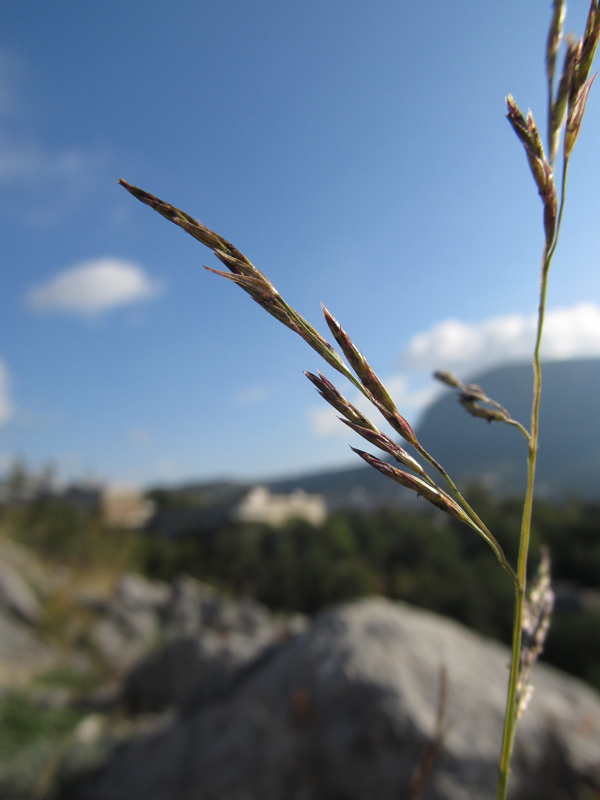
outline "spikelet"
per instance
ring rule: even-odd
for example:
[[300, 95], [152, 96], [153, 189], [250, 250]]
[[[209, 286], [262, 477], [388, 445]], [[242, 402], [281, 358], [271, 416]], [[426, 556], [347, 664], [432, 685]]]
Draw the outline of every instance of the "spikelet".
[[548, 35], [546, 57], [546, 66], [548, 82], [551, 90], [553, 84], [556, 59], [562, 38], [562, 35], [566, 10], [566, 4], [565, 0], [554, 0], [554, 5], [553, 15]]
[[355, 448], [350, 448], [370, 465], [386, 476], [392, 479], [403, 486], [414, 491], [433, 505], [463, 522], [467, 522], [466, 514], [451, 498], [438, 488], [426, 483], [419, 478], [400, 470], [368, 453]]
[[541, 139], [531, 112], [525, 118], [510, 93], [506, 98], [508, 111], [507, 117], [524, 147], [531, 170], [544, 206], [544, 224], [546, 239], [549, 248], [554, 238], [558, 213], [558, 203], [552, 168], [546, 158]]
[[533, 687], [529, 679], [531, 669], [543, 651], [544, 645], [547, 635], [554, 606], [554, 593], [551, 586], [551, 566], [549, 553], [547, 548], [543, 548], [536, 578], [524, 607], [519, 676], [517, 686], [517, 719], [523, 714], [533, 693]]
[[211, 249], [220, 261], [229, 269], [231, 274], [208, 267], [204, 267], [209, 271], [234, 282], [247, 292], [257, 303], [284, 325], [300, 335], [325, 361], [342, 374], [347, 374], [348, 370], [342, 359], [332, 346], [298, 313], [285, 302], [268, 278], [249, 261], [235, 246], [191, 216], [149, 193], [121, 179], [119, 183], [140, 201], [148, 205], [170, 221], [176, 224], [196, 239]]
[[324, 317], [333, 335], [364, 388], [374, 403], [392, 427], [408, 442], [414, 445], [418, 443], [417, 437], [409, 424], [399, 412], [389, 394], [380, 380], [361, 353], [357, 349], [348, 335], [329, 311], [322, 305]]

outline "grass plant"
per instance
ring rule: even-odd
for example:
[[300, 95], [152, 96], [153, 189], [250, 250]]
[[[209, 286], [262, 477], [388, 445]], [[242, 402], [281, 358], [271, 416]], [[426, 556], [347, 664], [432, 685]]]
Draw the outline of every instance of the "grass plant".
[[[437, 379], [460, 392], [459, 400], [468, 413], [485, 420], [518, 427], [527, 442], [527, 487], [522, 514], [519, 551], [516, 567], [510, 564], [499, 541], [475, 512], [446, 471], [424, 447], [365, 358], [333, 315], [323, 306], [325, 320], [339, 352], [283, 299], [270, 280], [232, 244], [186, 213], [124, 180], [119, 181], [130, 193], [211, 249], [228, 271], [205, 268], [239, 285], [272, 316], [302, 337], [332, 369], [347, 379], [380, 413], [396, 435], [413, 448], [413, 456], [346, 399], [324, 374], [305, 373], [323, 399], [339, 412], [341, 421], [372, 445], [393, 459], [399, 467], [360, 449], [352, 448], [360, 458], [384, 475], [422, 496], [425, 500], [471, 528], [487, 542], [514, 588], [515, 598], [511, 662], [496, 800], [506, 800], [511, 758], [518, 719], [524, 711], [532, 691], [528, 675], [543, 646], [553, 604], [548, 557], [543, 558], [537, 578], [527, 594], [527, 571], [538, 442], [541, 389], [540, 347], [542, 339], [549, 272], [558, 241], [565, 202], [569, 162], [580, 131], [589, 92], [595, 76], [589, 76], [600, 34], [600, 8], [597, 0], [591, 2], [582, 39], [565, 38], [562, 72], [556, 77], [557, 62], [562, 43], [566, 9], [565, 0], [554, 0], [545, 58], [548, 90], [548, 111], [547, 152], [531, 112], [524, 115], [511, 95], [507, 96], [508, 120], [523, 146], [542, 203], [544, 235], [537, 330], [533, 359], [534, 384], [530, 428], [513, 419], [508, 411], [473, 384], [466, 384], [447, 372], [436, 372]], [[562, 162], [557, 182], [554, 169], [562, 140]]]

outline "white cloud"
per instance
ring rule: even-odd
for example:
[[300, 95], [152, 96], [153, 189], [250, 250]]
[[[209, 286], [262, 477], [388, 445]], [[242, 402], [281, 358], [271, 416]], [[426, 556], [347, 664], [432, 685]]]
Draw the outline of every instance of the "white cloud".
[[10, 395], [10, 378], [6, 367], [0, 360], [0, 424], [4, 424], [13, 416], [14, 408]]
[[[410, 417], [410, 411], [419, 410], [429, 403], [433, 398], [437, 390], [435, 384], [431, 386], [414, 386], [408, 376], [404, 375], [397, 375], [384, 380], [384, 384], [398, 408], [405, 416]], [[363, 398], [365, 404], [369, 403]], [[364, 406], [370, 408], [370, 404]]]
[[[531, 358], [534, 346], [537, 315], [512, 314], [488, 318], [478, 323], [466, 323], [456, 319], [448, 319], [413, 337], [403, 355], [402, 362], [406, 367], [414, 369], [450, 369], [464, 377], [476, 371], [506, 362], [527, 360]], [[567, 359], [600, 356], [600, 308], [592, 303], [582, 303], [569, 308], [560, 308], [549, 310], [546, 315], [541, 353], [544, 359]]]
[[[467, 323], [457, 319], [447, 319], [416, 335], [411, 339], [401, 358], [404, 373], [390, 376], [383, 381], [399, 409], [411, 425], [416, 425], [420, 414], [443, 390], [430, 376], [434, 369], [448, 369], [465, 378], [473, 376], [480, 370], [511, 362], [531, 360], [536, 333], [537, 315], [512, 314], [491, 317], [478, 323]], [[565, 360], [584, 357], [600, 357], [600, 308], [592, 303], [581, 303], [571, 307], [550, 309], [546, 314], [541, 354], [543, 358], [549, 360]], [[337, 418], [337, 412], [325, 403], [310, 408], [308, 412], [311, 431], [317, 438], [334, 437], [347, 440], [352, 434]], [[378, 425], [378, 414], [364, 397], [357, 392], [348, 396], [349, 400]]]
[[82, 263], [70, 269], [63, 271], [47, 282], [32, 288], [27, 294], [26, 299], [29, 305], [36, 310], [67, 312], [86, 315], [92, 315], [117, 307], [150, 299], [160, 293], [162, 287], [158, 282], [148, 277], [142, 268], [135, 263], [115, 258], [103, 258]]
[[319, 406], [313, 406], [308, 409], [308, 416], [311, 432], [319, 438], [327, 438], [331, 437], [340, 438], [347, 438], [351, 432], [338, 418], [338, 413], [329, 405], [323, 401], [323, 405]]
[[253, 386], [248, 386], [240, 388], [234, 395], [234, 400], [236, 404], [243, 405], [261, 403], [267, 399], [267, 392], [265, 387], [261, 385], [257, 385]]

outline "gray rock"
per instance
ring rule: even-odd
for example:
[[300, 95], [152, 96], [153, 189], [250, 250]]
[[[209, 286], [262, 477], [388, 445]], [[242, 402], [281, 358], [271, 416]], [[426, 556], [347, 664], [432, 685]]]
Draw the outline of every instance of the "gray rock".
[[[434, 730], [441, 664], [448, 670], [448, 697], [443, 744], [422, 800], [493, 800], [507, 681], [508, 649], [473, 633], [454, 622], [400, 604], [374, 599], [345, 606], [321, 615], [307, 632], [283, 647], [220, 701], [180, 716], [168, 729], [119, 749], [105, 768], [64, 789], [62, 800], [335, 800], [396, 800], [407, 797], [413, 773]], [[511, 800], [569, 800], [600, 789], [600, 697], [585, 684], [542, 665], [534, 670], [535, 694], [519, 728], [510, 791]]]
[[46, 671], [56, 666], [59, 661], [59, 656], [58, 652], [41, 640], [30, 627], [4, 611], [0, 610], [0, 686], [20, 686], [25, 684], [35, 675]]
[[32, 589], [16, 568], [6, 561], [0, 561], [0, 605], [30, 624], [37, 624], [41, 613], [41, 608], [37, 598]]
[[251, 598], [243, 598], [237, 601], [229, 600], [214, 588], [187, 575], [180, 575], [174, 583], [172, 603], [166, 608], [165, 617], [167, 621], [166, 630], [168, 638], [177, 639], [197, 636], [207, 629], [225, 634], [235, 632], [250, 636], [257, 635], [261, 628], [272, 626], [271, 616], [266, 608]]
[[89, 634], [91, 642], [111, 669], [121, 673], [127, 671], [138, 661], [148, 654], [156, 644], [160, 633], [159, 620], [153, 611], [146, 609], [133, 610], [115, 606], [110, 611], [105, 618], [101, 619], [92, 626]]
[[166, 582], [146, 580], [143, 576], [131, 573], [123, 574], [117, 584], [116, 593], [119, 600], [122, 604], [130, 608], [150, 608], [159, 610], [165, 608], [171, 599], [172, 589]]
[[237, 683], [241, 675], [271, 647], [276, 646], [272, 635], [249, 637], [234, 633], [224, 636], [211, 632], [205, 632], [201, 637], [175, 639], [161, 650], [152, 654], [134, 667], [126, 679], [124, 693], [124, 704], [132, 712], [156, 712], [175, 705], [191, 704], [195, 709], [221, 698]]
[[[226, 600], [212, 588], [187, 577], [180, 579], [170, 625], [171, 639], [161, 650], [151, 654], [133, 668], [126, 680], [123, 699], [127, 708], [135, 712], [156, 712], [173, 705], [180, 705], [188, 701], [196, 708], [221, 697], [237, 683], [242, 673], [246, 671], [269, 650], [296, 634], [301, 620], [294, 618], [288, 627], [286, 621], [275, 622], [267, 609], [251, 598], [244, 598], [237, 602]], [[180, 631], [193, 631], [195, 635], [173, 636]]]
[[219, 619], [224, 601], [221, 595], [214, 589], [187, 575], [182, 575], [177, 578], [173, 586], [173, 599], [171, 605], [167, 610], [168, 619], [167, 628], [167, 636], [174, 639], [194, 637], [200, 633], [204, 626], [214, 627], [215, 622]]
[[172, 588], [166, 583], [149, 581], [141, 576], [133, 574], [123, 574], [117, 583], [114, 596], [108, 597], [91, 594], [81, 594], [78, 602], [101, 617], [91, 626], [90, 639], [93, 645], [110, 667], [121, 673], [129, 669], [153, 649], [162, 636], [162, 623], [161, 616], [172, 599]]
[[0, 562], [11, 565], [25, 579], [29, 586], [33, 587], [37, 595], [43, 598], [55, 592], [63, 586], [69, 579], [70, 571], [65, 566], [57, 566], [44, 563], [37, 558], [31, 550], [8, 539], [0, 539]]

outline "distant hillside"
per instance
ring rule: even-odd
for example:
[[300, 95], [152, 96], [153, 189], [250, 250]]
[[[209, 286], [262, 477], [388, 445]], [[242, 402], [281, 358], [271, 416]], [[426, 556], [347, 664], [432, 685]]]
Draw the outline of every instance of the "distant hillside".
[[[365, 511], [390, 506], [414, 503], [414, 494], [388, 479], [370, 467], [357, 466], [345, 469], [318, 472], [272, 481], [259, 481], [274, 494], [288, 494], [299, 488], [310, 494], [324, 495], [329, 510], [352, 508]], [[254, 483], [223, 482], [188, 484], [172, 490], [154, 489], [153, 496], [161, 508], [167, 510], [171, 519], [174, 510], [179, 516], [178, 527], [185, 526], [188, 520], [204, 519], [210, 529], [228, 514], [231, 508]]]
[[354, 508], [364, 510], [385, 506], [410, 503], [414, 494], [385, 477], [371, 467], [359, 466], [340, 470], [312, 473], [302, 476], [267, 483], [273, 493], [288, 493], [298, 488], [310, 493], [316, 493], [324, 495], [330, 508]]
[[[600, 359], [587, 359], [574, 361], [549, 362], [542, 366], [543, 389], [540, 416], [540, 444], [537, 473], [537, 489], [539, 494], [549, 497], [563, 497], [572, 493], [591, 499], [600, 499]], [[449, 391], [426, 411], [417, 431], [419, 439], [456, 480], [463, 484], [474, 481], [483, 483], [491, 489], [503, 493], [519, 493], [524, 490], [526, 477], [526, 442], [517, 430], [498, 423], [489, 423], [470, 417], [458, 403], [455, 392]], [[472, 381], [482, 386], [485, 392], [505, 406], [513, 417], [528, 427], [531, 410], [532, 370], [531, 365], [514, 365], [495, 369], [472, 377]]]

